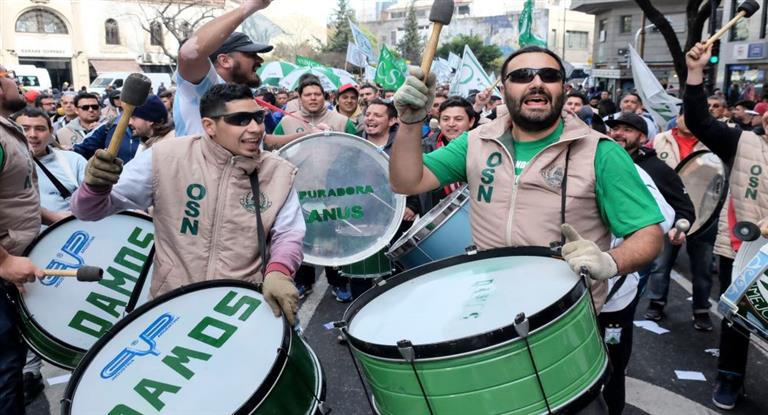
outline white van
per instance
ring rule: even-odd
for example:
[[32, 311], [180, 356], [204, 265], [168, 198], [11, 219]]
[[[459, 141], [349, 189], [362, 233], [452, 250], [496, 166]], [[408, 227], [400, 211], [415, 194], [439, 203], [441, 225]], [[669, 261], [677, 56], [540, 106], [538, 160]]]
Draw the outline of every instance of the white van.
[[[105, 89], [109, 86], [111, 86], [115, 89], [122, 89], [125, 78], [131, 74], [131, 72], [106, 72], [99, 75], [91, 84], [88, 89], [91, 92], [95, 92], [99, 94], [103, 94]], [[163, 82], [166, 88], [170, 88], [171, 84], [171, 78], [169, 73], [142, 73], [152, 81], [152, 93], [157, 93], [157, 89]]]
[[14, 71], [18, 80], [20, 81], [25, 90], [30, 90], [43, 91], [51, 89], [52, 85], [49, 73], [47, 69], [37, 67], [33, 65], [8, 65], [7, 69]]

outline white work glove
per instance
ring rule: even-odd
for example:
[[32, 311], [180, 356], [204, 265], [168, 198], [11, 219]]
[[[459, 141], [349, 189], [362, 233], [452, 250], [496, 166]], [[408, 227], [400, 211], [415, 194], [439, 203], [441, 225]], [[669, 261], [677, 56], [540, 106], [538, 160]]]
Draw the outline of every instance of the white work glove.
[[299, 294], [291, 278], [280, 272], [276, 271], [272, 271], [267, 274], [262, 285], [262, 294], [272, 310], [275, 316], [279, 317], [282, 310], [291, 326], [295, 325], [295, 318], [298, 308]]
[[426, 119], [428, 110], [431, 106], [434, 99], [436, 86], [436, 78], [435, 74], [430, 72], [425, 83], [424, 79], [425, 77], [421, 68], [414, 66], [409, 66], [408, 70], [409, 74], [404, 83], [396, 92], [394, 96], [394, 104], [397, 110], [400, 121], [405, 124], [414, 124], [422, 122]]
[[561, 227], [562, 232], [566, 239], [566, 243], [562, 248], [561, 253], [563, 257], [575, 273], [579, 274], [582, 267], [585, 267], [589, 272], [591, 278], [598, 280], [606, 280], [616, 275], [618, 271], [617, 264], [611, 255], [606, 252], [601, 251], [599, 247], [593, 242], [582, 238], [570, 224], [563, 224]]
[[758, 222], [757, 226], [758, 226], [760, 230], [762, 235], [764, 238], [768, 238], [768, 217], [766, 217]]

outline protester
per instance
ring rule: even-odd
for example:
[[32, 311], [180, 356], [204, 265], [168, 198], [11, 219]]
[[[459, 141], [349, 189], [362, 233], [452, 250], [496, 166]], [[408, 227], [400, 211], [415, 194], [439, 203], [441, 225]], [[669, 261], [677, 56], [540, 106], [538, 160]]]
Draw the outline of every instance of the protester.
[[60, 102], [61, 107], [64, 113], [56, 119], [53, 125], [54, 129], [54, 134], [56, 134], [59, 130], [78, 117], [77, 108], [75, 105], [75, 94], [72, 92], [64, 92], [61, 97]]
[[77, 118], [71, 121], [59, 130], [56, 135], [58, 143], [66, 150], [71, 150], [77, 144], [83, 141], [86, 135], [87, 135], [98, 126], [100, 118], [100, 112], [99, 97], [95, 94], [85, 92], [81, 92], [74, 97], [74, 104], [77, 109]]

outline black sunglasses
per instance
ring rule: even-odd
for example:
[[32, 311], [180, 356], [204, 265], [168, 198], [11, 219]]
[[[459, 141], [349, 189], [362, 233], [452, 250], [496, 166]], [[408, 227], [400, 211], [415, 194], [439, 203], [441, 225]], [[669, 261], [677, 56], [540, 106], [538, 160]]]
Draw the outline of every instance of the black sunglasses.
[[515, 83], [529, 83], [538, 75], [543, 82], [548, 83], [563, 82], [563, 74], [559, 69], [549, 68], [521, 68], [512, 71], [507, 74], [505, 78], [510, 82]]
[[214, 115], [209, 118], [222, 118], [222, 120], [228, 124], [235, 126], [244, 127], [249, 125], [251, 121], [255, 121], [258, 124], [262, 124], [264, 121], [266, 115], [266, 111], [261, 110], [253, 112], [237, 112], [228, 114], [224, 114]]
[[93, 110], [95, 111], [100, 109], [100, 106], [98, 105], [83, 105], [78, 107], [79, 109], [87, 111], [88, 110]]

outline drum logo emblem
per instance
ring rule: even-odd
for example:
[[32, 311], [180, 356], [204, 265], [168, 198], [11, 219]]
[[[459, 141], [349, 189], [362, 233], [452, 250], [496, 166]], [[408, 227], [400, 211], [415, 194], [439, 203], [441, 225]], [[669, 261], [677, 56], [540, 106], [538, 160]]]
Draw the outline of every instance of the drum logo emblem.
[[[62, 270], [77, 269], [84, 265], [85, 261], [81, 255], [88, 247], [93, 239], [87, 232], [79, 230], [73, 233], [67, 240], [62, 247], [60, 252], [56, 254], [56, 259], [52, 259], [45, 268]], [[45, 286], [51, 286], [58, 287], [62, 282], [64, 278], [57, 276], [46, 276], [40, 282]], [[74, 262], [62, 260], [66, 255], [69, 256]]]
[[[251, 192], [247, 192], [240, 200], [241, 205], [248, 211], [255, 214], [256, 212], [256, 203]], [[262, 213], [264, 212], [272, 206], [272, 202], [268, 199], [265, 193], [259, 191], [259, 212]]]
[[764, 321], [768, 321], [768, 278], [766, 275], [762, 275], [746, 292], [746, 298], [749, 302], [750, 305]]
[[169, 313], [164, 313], [152, 322], [130, 345], [124, 349], [101, 370], [100, 377], [104, 379], [115, 379], [133, 362], [135, 358], [150, 355], [158, 356], [157, 344], [156, 340], [166, 332], [179, 318]]

